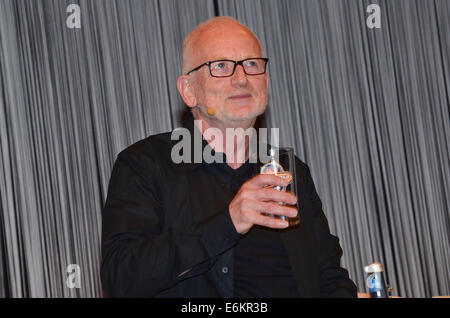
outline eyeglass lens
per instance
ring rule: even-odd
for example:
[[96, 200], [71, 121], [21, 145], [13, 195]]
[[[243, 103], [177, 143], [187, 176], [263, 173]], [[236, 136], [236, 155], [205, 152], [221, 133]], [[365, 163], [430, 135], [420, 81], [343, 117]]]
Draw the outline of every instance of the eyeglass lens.
[[[232, 61], [222, 60], [224, 61], [216, 61], [211, 63], [210, 66], [211, 74], [214, 76], [222, 77], [226, 76], [230, 76], [233, 72], [236, 64]], [[242, 65], [246, 74], [250, 75], [254, 75], [263, 74], [265, 71], [265, 67], [266, 61], [263, 59], [250, 59], [242, 62]]]

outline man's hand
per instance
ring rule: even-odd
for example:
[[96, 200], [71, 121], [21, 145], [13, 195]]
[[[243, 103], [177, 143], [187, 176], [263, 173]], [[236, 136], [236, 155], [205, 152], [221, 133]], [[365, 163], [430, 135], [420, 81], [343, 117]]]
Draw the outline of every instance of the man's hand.
[[297, 203], [297, 198], [293, 193], [278, 191], [272, 188], [264, 188], [268, 185], [273, 186], [279, 186], [283, 187], [288, 185], [288, 182], [282, 178], [271, 174], [259, 174], [254, 177], [243, 184], [229, 205], [229, 210], [232, 221], [238, 233], [243, 234], [247, 233], [254, 224], [276, 229], [280, 229], [288, 227], [288, 221], [261, 214], [263, 213], [291, 217], [295, 217], [298, 212], [296, 208], [281, 205], [277, 202], [281, 202], [292, 205]]

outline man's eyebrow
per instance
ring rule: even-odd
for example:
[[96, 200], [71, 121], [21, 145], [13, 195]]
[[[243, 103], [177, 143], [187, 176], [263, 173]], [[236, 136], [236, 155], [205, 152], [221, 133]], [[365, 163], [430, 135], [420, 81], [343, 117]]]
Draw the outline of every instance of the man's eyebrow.
[[231, 58], [223, 56], [221, 56], [217, 57], [208, 59], [209, 61], [220, 60], [232, 60]]
[[208, 59], [208, 61], [215, 61], [222, 60], [239, 61], [248, 59], [257, 58], [263, 58], [263, 56], [255, 56], [251, 55], [253, 56], [242, 57], [244, 58], [235, 59], [227, 57], [220, 57], [212, 59]]

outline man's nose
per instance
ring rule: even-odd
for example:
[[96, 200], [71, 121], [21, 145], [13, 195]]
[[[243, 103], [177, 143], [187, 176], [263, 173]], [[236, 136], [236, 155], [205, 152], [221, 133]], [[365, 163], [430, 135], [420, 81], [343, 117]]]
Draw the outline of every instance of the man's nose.
[[242, 65], [237, 65], [234, 73], [232, 77], [232, 84], [235, 85], [244, 86], [246, 85], [248, 80], [247, 75], [244, 70]]

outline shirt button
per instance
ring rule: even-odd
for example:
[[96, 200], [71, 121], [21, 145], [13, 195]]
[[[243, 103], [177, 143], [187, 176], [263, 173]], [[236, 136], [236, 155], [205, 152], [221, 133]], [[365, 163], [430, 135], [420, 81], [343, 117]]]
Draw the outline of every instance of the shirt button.
[[222, 268], [222, 272], [223, 274], [227, 274], [228, 272], [228, 266], [227, 268], [226, 266]]

